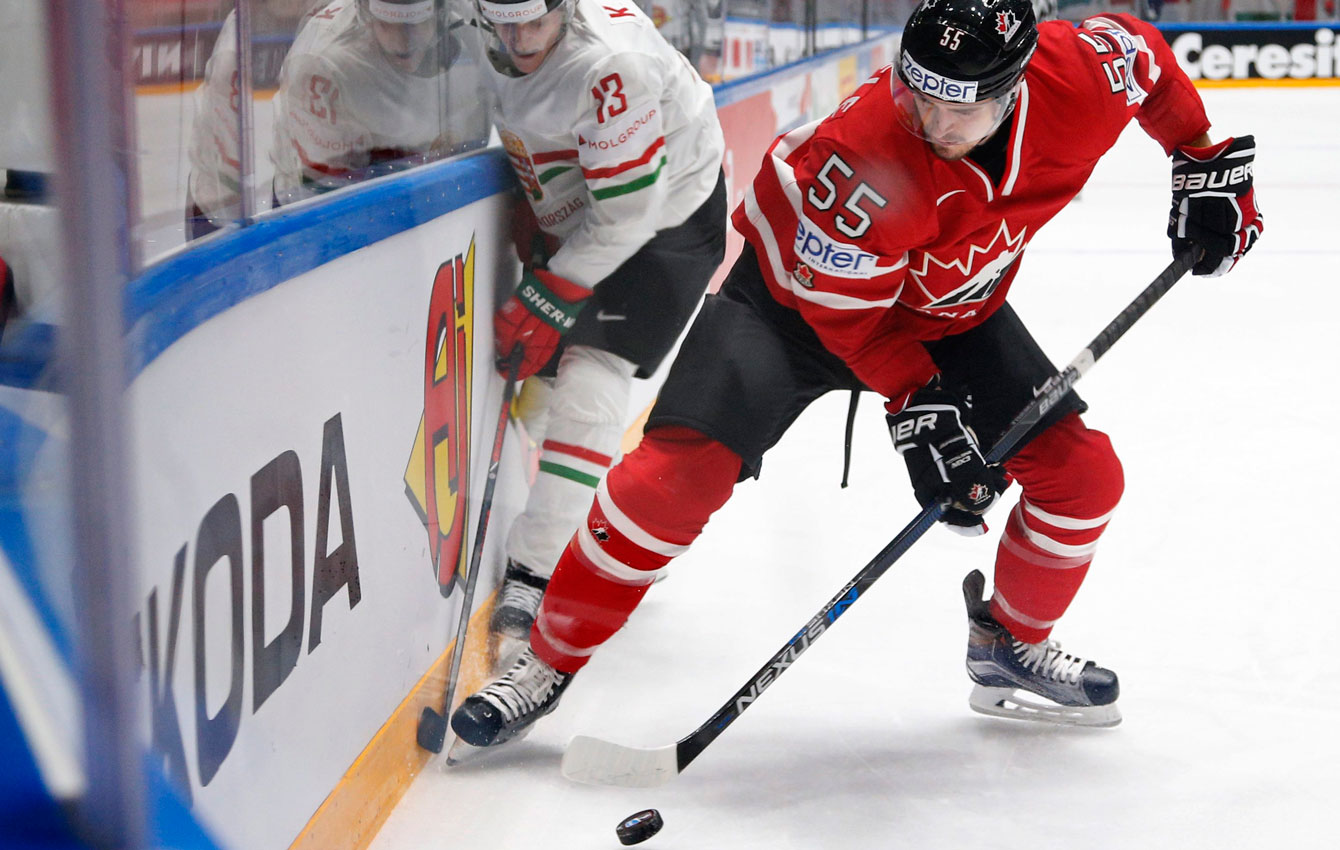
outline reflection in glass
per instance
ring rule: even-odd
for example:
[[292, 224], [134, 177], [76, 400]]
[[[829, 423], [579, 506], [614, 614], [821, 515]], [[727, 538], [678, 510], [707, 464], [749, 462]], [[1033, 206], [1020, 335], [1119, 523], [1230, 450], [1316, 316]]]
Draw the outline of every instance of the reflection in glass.
[[311, 197], [343, 186], [483, 145], [488, 136], [488, 113], [478, 94], [477, 68], [462, 48], [464, 40], [477, 38], [475, 30], [441, 3], [406, 0], [335, 0], [314, 13], [303, 25], [283, 66], [274, 106], [273, 147], [270, 154], [274, 167], [274, 200], [280, 205]]
[[[205, 68], [203, 80], [195, 95], [195, 114], [188, 150], [190, 165], [186, 201], [186, 237], [190, 241], [255, 212], [241, 210], [242, 163], [240, 110], [242, 93], [238, 55], [238, 12], [233, 9], [224, 20]], [[312, 0], [262, 0], [247, 7], [250, 13], [251, 76], [253, 92], [273, 92], [281, 62], [306, 11], [321, 4]], [[269, 134], [254, 133], [256, 143], [268, 143]], [[265, 162], [269, 157], [258, 156], [252, 162]], [[258, 116], [267, 110], [254, 110]]]

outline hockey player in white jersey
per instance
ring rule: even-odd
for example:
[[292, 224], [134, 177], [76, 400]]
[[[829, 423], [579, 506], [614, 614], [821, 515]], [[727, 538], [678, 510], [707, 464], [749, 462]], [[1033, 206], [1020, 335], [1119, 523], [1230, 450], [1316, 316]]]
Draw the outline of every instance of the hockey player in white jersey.
[[[519, 347], [525, 351], [518, 376], [527, 379], [522, 398], [541, 396], [540, 413], [527, 423], [543, 454], [525, 509], [510, 529], [506, 544], [508, 565], [492, 622], [493, 633], [522, 641], [529, 635], [540, 598], [562, 550], [593, 499], [594, 490], [619, 450], [633, 377], [648, 378], [672, 348], [725, 254], [726, 200], [721, 164], [724, 144], [711, 89], [632, 2], [581, 0], [477, 0], [496, 124], [526, 200], [518, 206], [516, 242], [525, 269], [516, 290], [495, 316], [495, 340], [501, 364]], [[533, 254], [533, 232], [544, 247]]]
[[274, 138], [271, 155], [275, 167], [274, 192], [277, 204], [286, 204], [374, 176], [483, 145], [488, 137], [488, 115], [478, 96], [480, 70], [469, 57], [477, 51], [464, 51], [465, 42], [478, 38], [474, 28], [448, 13], [446, 0], [334, 0], [310, 16], [285, 60], [275, 101]]
[[[238, 116], [240, 91], [237, 55], [237, 13], [234, 9], [224, 19], [205, 69], [204, 78], [195, 95], [195, 112], [188, 155], [191, 165], [187, 183], [186, 216], [186, 239], [190, 240], [206, 235], [240, 217], [240, 125]], [[253, 38], [281, 35], [291, 36], [298, 30], [307, 11], [314, 11], [321, 5], [320, 0], [262, 0], [251, 5], [251, 30]]]

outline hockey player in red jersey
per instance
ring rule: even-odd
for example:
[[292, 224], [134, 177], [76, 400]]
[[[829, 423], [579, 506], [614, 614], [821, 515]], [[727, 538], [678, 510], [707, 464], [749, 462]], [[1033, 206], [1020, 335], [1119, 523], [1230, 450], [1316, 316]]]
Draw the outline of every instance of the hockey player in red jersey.
[[762, 457], [809, 402], [831, 389], [871, 390], [886, 398], [890, 431], [921, 503], [948, 500], [942, 522], [967, 535], [984, 532], [982, 517], [1011, 481], [1022, 491], [997, 548], [993, 595], [984, 601], [984, 576], [974, 570], [963, 583], [969, 614], [968, 672], [975, 685], [969, 704], [985, 714], [1104, 727], [1119, 722], [1116, 673], [1060, 650], [1050, 632], [1076, 594], [1124, 488], [1122, 469], [1107, 436], [1084, 425], [1085, 404], [1072, 392], [1053, 408], [1000, 468], [985, 465], [983, 453], [1056, 370], [1005, 300], [1033, 234], [1073, 198], [1132, 117], [1172, 157], [1173, 195], [1168, 231], [1176, 251], [1191, 244], [1200, 251], [1195, 274], [1222, 275], [1246, 253], [1263, 229], [1252, 189], [1253, 140], [1249, 135], [1212, 144], [1202, 101], [1156, 29], [1125, 14], [1037, 25], [1029, 0], [924, 0], [909, 18], [896, 64], [877, 72], [828, 117], [778, 138], [732, 220], [748, 242], [720, 293], [707, 299], [666, 380], [640, 446], [611, 471], [555, 571], [531, 634], [531, 648], [506, 675], [466, 700], [452, 720], [460, 739], [480, 747], [511, 740], [552, 709], [573, 675], [624, 622], [661, 568], [693, 542], [739, 480], [757, 475]]

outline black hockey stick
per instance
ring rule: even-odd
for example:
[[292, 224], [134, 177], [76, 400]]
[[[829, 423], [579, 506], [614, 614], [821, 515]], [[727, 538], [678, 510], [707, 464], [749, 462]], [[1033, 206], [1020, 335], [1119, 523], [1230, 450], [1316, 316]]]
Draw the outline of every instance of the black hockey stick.
[[440, 753], [443, 748], [453, 699], [459, 674], [484, 543], [510, 410], [515, 388], [515, 382], [523, 351], [518, 345], [507, 362], [502, 401], [483, 493], [455, 641], [447, 676], [447, 682], [441, 713], [430, 706], [423, 707], [416, 732], [416, 738], [419, 746], [434, 753]]
[[[589, 736], [576, 736], [570, 743], [561, 762], [563, 775], [578, 782], [652, 788], [678, 775], [729, 726], [877, 580], [942, 516], [946, 505], [937, 503], [927, 506], [773, 656], [719, 710], [693, 732], [676, 743], [654, 748], [629, 747]], [[1041, 393], [1022, 410], [984, 458], [991, 464], [1002, 460], [1113, 344], [1195, 264], [1189, 251], [1179, 256], [1060, 372], [1047, 382]]]

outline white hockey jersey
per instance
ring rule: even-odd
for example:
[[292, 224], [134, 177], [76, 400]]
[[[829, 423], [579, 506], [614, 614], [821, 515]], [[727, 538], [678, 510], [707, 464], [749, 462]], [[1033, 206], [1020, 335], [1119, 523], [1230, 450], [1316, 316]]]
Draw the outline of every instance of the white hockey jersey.
[[484, 61], [486, 79], [496, 97], [495, 120], [504, 146], [543, 230], [559, 239], [561, 246], [547, 264], [550, 271], [590, 289], [637, 252], [657, 231], [682, 224], [710, 195], [718, 180], [725, 145], [711, 89], [681, 54], [669, 45], [635, 3], [570, 0], [576, 5], [567, 31], [538, 70], [523, 76], [507, 76]]
[[240, 177], [238, 100], [239, 96], [236, 38], [236, 11], [225, 18], [206, 66], [204, 79], [195, 96], [196, 108], [188, 154], [191, 167], [188, 183], [191, 200], [218, 227], [239, 216]]
[[[334, 0], [308, 19], [285, 60], [274, 105], [274, 140], [271, 155], [275, 167], [274, 190], [281, 205], [373, 176], [370, 167], [388, 163], [388, 170], [427, 161], [482, 143], [488, 138], [488, 114], [479, 94], [481, 71], [475, 63], [479, 49], [463, 49], [453, 64], [428, 77], [402, 72], [387, 61], [370, 28], [359, 16], [356, 0]], [[475, 27], [457, 26], [452, 35], [463, 42], [479, 42]]]

